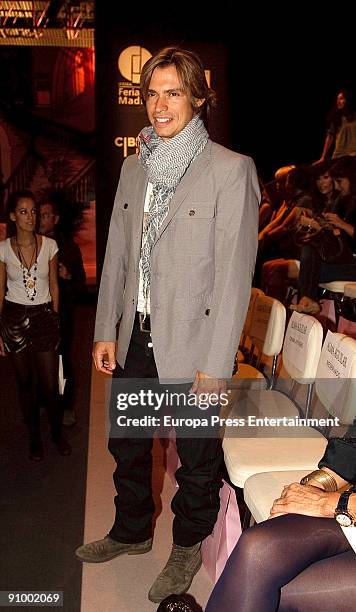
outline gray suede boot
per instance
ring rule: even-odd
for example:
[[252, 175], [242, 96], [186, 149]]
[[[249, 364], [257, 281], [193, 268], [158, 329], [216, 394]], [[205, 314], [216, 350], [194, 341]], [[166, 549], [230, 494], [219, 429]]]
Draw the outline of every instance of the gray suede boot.
[[169, 595], [174, 594], [178, 595], [186, 592], [189, 588], [195, 575], [200, 568], [202, 563], [201, 550], [201, 544], [200, 542], [190, 547], [182, 547], [173, 543], [172, 551], [166, 565], [155, 581], [149, 592], [148, 597], [152, 602], [159, 603]]
[[84, 545], [76, 549], [75, 554], [79, 560], [91, 563], [99, 563], [108, 561], [122, 554], [126, 553], [130, 555], [136, 555], [148, 552], [152, 549], [152, 538], [140, 543], [136, 543], [132, 544], [128, 543], [122, 543], [112, 539], [109, 535], [104, 538]]

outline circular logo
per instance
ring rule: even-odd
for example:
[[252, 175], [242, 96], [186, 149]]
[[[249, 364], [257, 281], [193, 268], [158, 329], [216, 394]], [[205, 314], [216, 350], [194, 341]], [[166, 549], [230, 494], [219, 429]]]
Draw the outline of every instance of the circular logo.
[[120, 55], [118, 61], [118, 68], [124, 78], [133, 83], [138, 84], [140, 81], [141, 70], [143, 66], [152, 56], [148, 50], [142, 47], [136, 46], [129, 46]]

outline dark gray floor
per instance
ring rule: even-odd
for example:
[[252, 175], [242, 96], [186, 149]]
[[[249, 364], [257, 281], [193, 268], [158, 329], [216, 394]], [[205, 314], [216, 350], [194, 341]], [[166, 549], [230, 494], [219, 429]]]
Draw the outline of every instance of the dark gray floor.
[[60, 456], [50, 440], [46, 415], [41, 416], [45, 453], [45, 460], [39, 464], [28, 460], [28, 439], [17, 401], [15, 383], [9, 361], [5, 358], [0, 358], [0, 528], [0, 590], [60, 590], [64, 592], [64, 612], [80, 612], [80, 601], [82, 565], [74, 558], [73, 550], [83, 542], [90, 391], [91, 349], [94, 318], [94, 305], [86, 303], [76, 306], [74, 350], [77, 387], [75, 406], [79, 422], [71, 428], [63, 428], [73, 448], [72, 456], [66, 457]]

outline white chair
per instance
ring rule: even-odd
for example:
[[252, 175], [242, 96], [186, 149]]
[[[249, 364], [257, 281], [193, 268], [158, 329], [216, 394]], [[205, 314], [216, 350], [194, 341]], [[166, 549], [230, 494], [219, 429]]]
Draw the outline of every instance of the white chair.
[[341, 310], [341, 316], [345, 319], [354, 323], [356, 322], [356, 282], [355, 282], [345, 284], [344, 289], [344, 294], [341, 300], [340, 308]]
[[[257, 362], [256, 367], [249, 364], [239, 364], [238, 371], [233, 377], [242, 381], [257, 379], [260, 381], [259, 388], [268, 388], [268, 382], [259, 369], [262, 356], [273, 357], [271, 377], [269, 384], [271, 389], [274, 384], [278, 358], [282, 348], [284, 334], [285, 330], [286, 312], [283, 304], [274, 298], [267, 296], [263, 294], [256, 297], [252, 311], [249, 331], [248, 335], [252, 344], [251, 354], [257, 349]], [[241, 384], [241, 386], [251, 387], [250, 382], [245, 385]]]
[[[356, 416], [356, 340], [342, 335], [329, 332], [324, 342], [318, 366], [315, 387], [316, 395], [332, 417], [338, 417], [344, 425], [352, 424]], [[262, 521], [267, 519], [274, 499], [279, 497], [284, 486], [293, 482], [299, 482], [302, 477], [311, 470], [316, 469], [323, 452], [308, 470], [295, 470], [267, 471], [250, 476], [245, 482], [244, 491], [245, 502], [256, 522]]]
[[[324, 451], [326, 444], [326, 439], [321, 433], [310, 427], [275, 427], [266, 425], [258, 427], [237, 426], [226, 426], [223, 445], [226, 466], [231, 482], [242, 489], [248, 477], [256, 473], [266, 471], [293, 469], [309, 470], [315, 465]], [[315, 378], [322, 344], [322, 326], [314, 317], [294, 312], [287, 328], [283, 349], [283, 365], [289, 376], [300, 384], [312, 386]], [[257, 417], [264, 418], [292, 418], [295, 422], [300, 413], [294, 402], [283, 393], [273, 390], [247, 390], [243, 389], [235, 392], [229, 404], [229, 418], [239, 418], [246, 424], [249, 418]], [[306, 401], [310, 403], [311, 392]]]
[[[253, 312], [257, 296], [264, 295], [263, 290], [253, 287], [252, 286], [248, 308], [244, 325], [242, 332], [239, 347], [244, 348], [247, 338], [249, 335], [251, 325], [253, 317]], [[245, 357], [242, 350], [238, 349], [236, 358], [237, 360], [237, 364], [245, 361]]]
[[[338, 325], [341, 312], [341, 305], [344, 294], [345, 287], [348, 281], [342, 280], [336, 280], [325, 283], [319, 283], [319, 288], [321, 291], [321, 295], [320, 299], [322, 303], [321, 316], [327, 319], [327, 327], [332, 328], [335, 324], [335, 330], [337, 330]], [[330, 311], [329, 304], [332, 309]]]

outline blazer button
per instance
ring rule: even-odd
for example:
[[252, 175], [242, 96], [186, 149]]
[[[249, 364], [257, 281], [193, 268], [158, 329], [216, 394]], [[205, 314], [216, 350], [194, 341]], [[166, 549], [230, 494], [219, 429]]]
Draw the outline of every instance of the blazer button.
[[195, 214], [195, 210], [190, 210], [189, 212], [189, 216], [194, 216]]
[[124, 209], [127, 209], [128, 208], [128, 204], [126, 202], [124, 205]]

